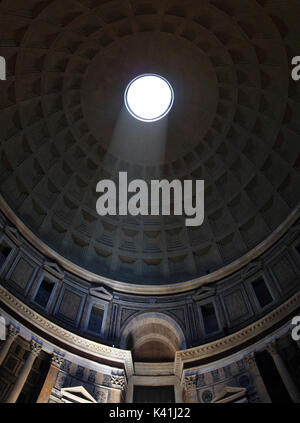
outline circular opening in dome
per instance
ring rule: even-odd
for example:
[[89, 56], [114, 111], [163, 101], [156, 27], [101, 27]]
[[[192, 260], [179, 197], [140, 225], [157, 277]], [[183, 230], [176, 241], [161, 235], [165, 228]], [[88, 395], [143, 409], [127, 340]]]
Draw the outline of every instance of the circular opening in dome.
[[139, 76], [130, 82], [125, 91], [125, 104], [127, 109], [132, 116], [141, 121], [150, 122], [158, 121], [167, 115], [172, 107], [174, 100], [174, 93], [172, 87], [168, 81], [161, 76], [153, 74], [145, 74]]

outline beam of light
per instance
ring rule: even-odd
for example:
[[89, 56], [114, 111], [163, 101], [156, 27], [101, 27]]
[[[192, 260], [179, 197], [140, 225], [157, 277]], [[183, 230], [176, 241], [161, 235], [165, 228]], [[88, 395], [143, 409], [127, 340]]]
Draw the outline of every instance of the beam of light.
[[152, 74], [146, 74], [137, 77], [128, 85], [125, 94], [124, 99], [126, 107], [130, 114], [137, 119], [144, 122], [154, 122], [161, 119], [167, 115], [171, 109], [174, 101], [174, 93], [172, 88], [166, 79], [158, 75]]
[[[151, 168], [152, 167], [157, 168], [165, 162], [165, 153], [168, 125], [168, 118], [153, 122], [150, 126], [148, 123], [134, 119], [127, 111], [125, 107], [120, 110], [120, 114], [115, 126], [108, 150], [108, 155], [112, 155], [117, 158], [119, 163], [112, 169], [106, 169], [112, 173], [128, 170], [123, 167], [122, 163], [126, 162], [131, 165], [132, 177], [143, 176], [135, 174], [134, 169], [134, 165]], [[105, 165], [107, 164], [108, 156], [104, 161]], [[152, 176], [161, 176], [152, 174]]]

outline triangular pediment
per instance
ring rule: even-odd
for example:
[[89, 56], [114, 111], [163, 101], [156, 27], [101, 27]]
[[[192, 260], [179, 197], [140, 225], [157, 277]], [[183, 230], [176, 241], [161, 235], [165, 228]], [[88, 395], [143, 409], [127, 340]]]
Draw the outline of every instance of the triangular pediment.
[[89, 290], [89, 294], [92, 296], [102, 299], [104, 299], [110, 301], [112, 300], [113, 296], [108, 290], [103, 287], [95, 287], [97, 288], [92, 288]]
[[62, 388], [61, 390], [62, 396], [62, 400], [66, 402], [77, 403], [97, 403], [97, 402], [87, 391], [83, 386], [78, 386], [76, 387]]
[[226, 386], [213, 400], [212, 402], [217, 403], [237, 402], [238, 401], [245, 396], [246, 392], [246, 388]]
[[203, 286], [197, 291], [193, 297], [193, 300], [196, 301], [210, 297], [215, 295], [216, 291], [216, 289], [212, 287], [207, 286]]
[[64, 276], [64, 274], [56, 263], [50, 262], [46, 262], [43, 264], [43, 268], [48, 271], [48, 272], [52, 274], [60, 279], [62, 279]]
[[256, 261], [254, 262], [250, 262], [246, 267], [242, 269], [241, 273], [241, 277], [242, 279], [246, 279], [249, 275], [259, 271], [262, 269], [262, 262], [260, 261]]
[[17, 229], [10, 226], [6, 226], [4, 231], [13, 242], [18, 246], [22, 244], [22, 239]]

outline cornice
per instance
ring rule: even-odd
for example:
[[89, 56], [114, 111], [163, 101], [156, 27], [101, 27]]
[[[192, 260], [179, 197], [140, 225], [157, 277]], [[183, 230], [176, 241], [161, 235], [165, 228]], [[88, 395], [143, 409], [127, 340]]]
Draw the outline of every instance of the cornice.
[[73, 333], [53, 323], [27, 306], [19, 300], [2, 286], [0, 286], [0, 299], [9, 309], [13, 311], [31, 325], [44, 332], [59, 342], [84, 353], [88, 353], [98, 358], [123, 363], [125, 367], [128, 377], [133, 374], [133, 365], [130, 351], [118, 349], [89, 340]]
[[131, 294], [150, 295], [162, 295], [180, 293], [186, 292], [217, 281], [222, 279], [239, 270], [260, 256], [277, 242], [290, 228], [300, 217], [300, 204], [292, 211], [285, 221], [274, 230], [272, 234], [250, 251], [238, 259], [216, 271], [202, 277], [183, 282], [173, 284], [155, 285], [151, 285], [128, 283], [110, 279], [94, 273], [79, 266], [57, 253], [38, 238], [16, 215], [6, 202], [0, 193], [0, 209], [11, 223], [16, 226], [21, 235], [36, 248], [41, 253], [55, 261], [63, 268], [71, 273], [84, 279], [89, 282], [98, 283], [120, 292]]
[[212, 358], [240, 346], [243, 350], [243, 345], [260, 336], [263, 337], [264, 332], [271, 328], [282, 321], [288, 316], [300, 307], [300, 292], [298, 292], [274, 310], [255, 322], [235, 333], [223, 338], [210, 343], [186, 350], [177, 351], [175, 355], [175, 374], [180, 378], [184, 363], [202, 360], [212, 357]]

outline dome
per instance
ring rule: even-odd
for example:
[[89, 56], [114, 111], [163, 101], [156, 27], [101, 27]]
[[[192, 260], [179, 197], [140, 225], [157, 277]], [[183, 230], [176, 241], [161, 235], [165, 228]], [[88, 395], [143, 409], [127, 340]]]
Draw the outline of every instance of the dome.
[[[165, 408], [148, 409], [173, 411], [169, 404], [188, 404], [184, 409], [199, 416], [199, 404], [212, 403], [300, 403], [300, 289], [300, 205], [299, 201], [300, 131], [300, 48], [300, 0], [0, 0], [0, 403], [100, 403], [110, 417], [141, 416], [144, 404], [167, 404]], [[152, 201], [153, 187], [160, 180], [184, 188], [183, 203], [175, 194], [168, 213], [157, 214], [157, 194]], [[162, 98], [154, 85], [142, 92], [134, 90], [140, 83], [154, 79], [163, 89]], [[106, 213], [105, 194], [109, 205], [116, 196], [115, 211]], [[201, 193], [202, 211], [190, 214]], [[194, 196], [185, 197], [185, 187], [193, 185]], [[128, 182], [128, 196], [122, 194], [124, 180]], [[181, 417], [177, 407], [169, 418]], [[140, 193], [140, 215], [137, 198]]]
[[[291, 58], [296, 55], [299, 32], [297, 13], [299, 6], [295, 1], [276, 3], [265, 1], [177, 1], [166, 2], [134, 0], [130, 2], [79, 0], [42, 2], [28, 1], [25, 10], [18, 0], [4, 0], [0, 6], [14, 11], [1, 28], [0, 54], [7, 58], [7, 81], [1, 83], [1, 160], [0, 189], [4, 200], [26, 227], [57, 254], [86, 270], [110, 279], [135, 284], [163, 284], [183, 282], [210, 274], [245, 256], [283, 223], [299, 201], [299, 121], [297, 117], [300, 99], [299, 87], [291, 78]], [[186, 227], [181, 216], [98, 216], [96, 212], [96, 183], [102, 179], [116, 179], [119, 171], [127, 171], [130, 178], [181, 180], [205, 180], [205, 221], [200, 227]], [[169, 81], [175, 91], [175, 101], [167, 117], [151, 124], [138, 121], [126, 111], [123, 92], [133, 78], [146, 73], [160, 74]]]

